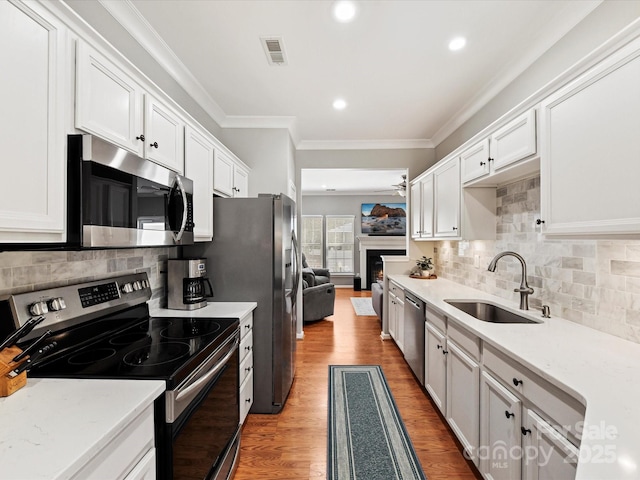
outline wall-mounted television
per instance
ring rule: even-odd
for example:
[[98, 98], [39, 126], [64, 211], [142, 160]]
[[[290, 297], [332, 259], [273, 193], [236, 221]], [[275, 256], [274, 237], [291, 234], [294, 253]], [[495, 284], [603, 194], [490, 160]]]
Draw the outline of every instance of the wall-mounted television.
[[363, 203], [361, 210], [361, 230], [363, 234], [374, 235], [385, 235], [389, 236], [396, 235], [406, 235], [407, 224], [406, 203]]

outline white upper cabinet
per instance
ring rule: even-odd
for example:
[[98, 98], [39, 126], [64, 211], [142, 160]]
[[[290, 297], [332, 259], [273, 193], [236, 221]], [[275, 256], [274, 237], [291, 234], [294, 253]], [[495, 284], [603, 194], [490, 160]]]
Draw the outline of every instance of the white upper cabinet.
[[456, 237], [460, 236], [460, 209], [461, 191], [459, 159], [456, 157], [438, 169], [433, 173], [434, 197], [434, 237]]
[[492, 133], [486, 138], [465, 150], [460, 154], [463, 184], [484, 185], [495, 185], [536, 172], [539, 168], [539, 163], [535, 154], [537, 153], [536, 112], [534, 108], [517, 117], [502, 127]]
[[537, 150], [536, 145], [536, 110], [532, 108], [492, 134], [489, 139], [490, 145], [490, 166], [492, 174], [507, 166], [535, 154]]
[[640, 177], [640, 39], [636, 39], [598, 64], [581, 76], [543, 101], [541, 107], [541, 206], [543, 230], [546, 234], [569, 235], [602, 234], [628, 234], [640, 232], [640, 189], [637, 184]]
[[231, 158], [218, 148], [215, 153], [214, 164], [214, 180], [213, 185], [215, 192], [222, 196], [229, 197], [234, 197], [234, 191], [233, 177], [234, 173], [234, 163]]
[[184, 133], [185, 123], [178, 114], [157, 100], [151, 94], [145, 94], [145, 157], [170, 169], [182, 174], [184, 170]]
[[64, 240], [65, 226], [65, 105], [72, 103], [66, 94], [66, 86], [70, 80], [65, 69], [67, 63], [65, 53], [67, 29], [38, 3], [21, 4], [2, 1], [0, 5], [0, 63], [2, 70], [0, 77], [0, 143], [2, 154], [3, 187], [0, 191], [0, 243], [57, 242]]
[[487, 138], [469, 148], [463, 152], [460, 156], [462, 172], [462, 179], [464, 183], [484, 176], [489, 174], [489, 139]]
[[102, 55], [82, 41], [78, 41], [76, 63], [76, 104], [75, 126], [80, 129], [108, 140], [117, 145], [142, 157], [144, 153], [143, 96], [143, 89], [135, 80]]
[[216, 194], [225, 197], [248, 197], [248, 182], [249, 170], [246, 168], [227, 151], [217, 148], [215, 153], [214, 166], [214, 180], [213, 187]]
[[140, 156], [162, 165], [181, 174], [184, 172], [184, 121], [176, 111], [147, 91], [130, 75], [117, 65], [82, 41], [78, 41], [76, 64], [76, 127], [89, 133], [94, 134]]
[[214, 144], [209, 135], [188, 125], [185, 130], [185, 175], [193, 181], [193, 203], [194, 235], [195, 241], [211, 241], [213, 234], [213, 172]]
[[433, 238], [433, 175], [431, 174], [412, 184], [410, 189], [411, 219], [411, 234], [413, 239]]

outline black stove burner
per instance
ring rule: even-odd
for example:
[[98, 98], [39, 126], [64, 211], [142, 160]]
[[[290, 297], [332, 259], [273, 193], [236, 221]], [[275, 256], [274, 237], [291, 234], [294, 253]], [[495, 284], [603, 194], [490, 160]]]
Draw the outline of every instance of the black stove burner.
[[110, 344], [118, 346], [123, 345], [129, 345], [148, 337], [147, 333], [141, 333], [143, 332], [137, 333], [128, 333], [117, 336], [109, 340]]
[[72, 365], [86, 365], [91, 364], [98, 361], [104, 360], [116, 354], [116, 350], [111, 348], [98, 348], [96, 349], [87, 351], [73, 355], [68, 359], [68, 363]]
[[123, 363], [130, 366], [139, 367], [148, 367], [172, 362], [189, 355], [190, 347], [188, 344], [179, 342], [167, 342], [161, 344], [144, 347], [130, 352], [124, 356]]
[[169, 339], [191, 339], [213, 334], [220, 330], [220, 325], [216, 322], [209, 320], [188, 319], [179, 324], [169, 326], [160, 332], [161, 337]]

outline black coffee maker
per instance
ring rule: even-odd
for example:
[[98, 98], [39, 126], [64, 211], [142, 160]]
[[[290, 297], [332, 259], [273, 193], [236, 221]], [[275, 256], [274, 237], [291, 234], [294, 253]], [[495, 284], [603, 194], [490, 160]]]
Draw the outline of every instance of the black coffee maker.
[[167, 278], [168, 286], [168, 309], [193, 310], [201, 308], [207, 305], [206, 298], [214, 296], [211, 284], [207, 276], [205, 259], [170, 259], [168, 262], [168, 274]]

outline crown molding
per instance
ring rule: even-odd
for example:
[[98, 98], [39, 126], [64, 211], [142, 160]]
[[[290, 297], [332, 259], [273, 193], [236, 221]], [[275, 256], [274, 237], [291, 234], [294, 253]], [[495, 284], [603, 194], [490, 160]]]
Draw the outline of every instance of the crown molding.
[[225, 112], [215, 101], [154, 29], [135, 7], [130, 0], [97, 0], [128, 33], [145, 49], [194, 100], [219, 124], [224, 123], [226, 116]]
[[433, 144], [438, 145], [454, 132], [479, 111], [531, 66], [538, 59], [578, 24], [600, 4], [603, 0], [598, 0], [585, 5], [584, 9], [573, 18], [568, 29], [566, 21], [556, 26], [554, 33], [546, 36], [543, 44], [536, 44], [536, 48], [512, 62], [496, 73], [492, 79], [469, 101], [459, 110], [432, 136]]
[[432, 140], [426, 139], [411, 139], [407, 140], [321, 140], [317, 141], [309, 140], [302, 140], [296, 146], [297, 150], [370, 150], [393, 149], [419, 149], [434, 148], [435, 146]]

